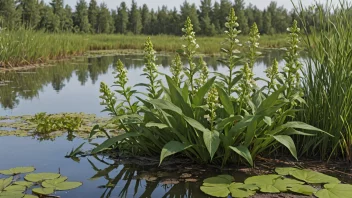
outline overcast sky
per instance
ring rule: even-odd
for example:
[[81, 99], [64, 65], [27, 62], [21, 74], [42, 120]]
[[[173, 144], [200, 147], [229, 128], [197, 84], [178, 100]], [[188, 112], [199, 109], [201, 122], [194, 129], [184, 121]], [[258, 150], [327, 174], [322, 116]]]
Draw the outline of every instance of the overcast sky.
[[[136, 0], [139, 6], [146, 4], [151, 8], [157, 9], [158, 7], [159, 6], [166, 5], [170, 8], [176, 7], [178, 10], [180, 6], [184, 1], [185, 0]], [[269, 5], [269, 3], [273, 0], [244, 0], [247, 4], [251, 3], [261, 9], [262, 9]], [[114, 9], [123, 1], [121, 0], [97, 0], [98, 3], [105, 2], [108, 6], [110, 9]], [[291, 0], [275, 0], [277, 1], [279, 6], [283, 6], [287, 8], [288, 9], [292, 9], [292, 5]], [[78, 0], [64, 0], [64, 3], [69, 5], [74, 8], [77, 1]], [[314, 0], [302, 0], [302, 1], [305, 5], [309, 5], [316, 1]], [[197, 7], [200, 3], [200, 0], [187, 0], [192, 3], [196, 3]], [[125, 1], [129, 6], [132, 0], [125, 0]], [[50, 2], [52, 0], [45, 0], [46, 2]], [[298, 0], [293, 0], [294, 2], [298, 2]], [[323, 0], [317, 0], [319, 1], [326, 2]], [[331, 0], [337, 2], [339, 1], [337, 0]], [[90, 0], [85, 0], [89, 3]], [[215, 0], [212, 1], [215, 2]]]

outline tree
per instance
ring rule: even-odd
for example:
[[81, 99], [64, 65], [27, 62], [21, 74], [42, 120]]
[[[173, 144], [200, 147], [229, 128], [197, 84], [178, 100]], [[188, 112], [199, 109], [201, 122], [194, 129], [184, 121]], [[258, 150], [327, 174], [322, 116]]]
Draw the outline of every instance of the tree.
[[87, 4], [85, 0], [79, 0], [76, 5], [76, 11], [74, 17], [74, 22], [75, 30], [76, 28], [79, 32], [88, 33], [90, 30], [90, 26], [88, 18], [88, 8]]
[[158, 27], [158, 31], [157, 32], [161, 34], [169, 34], [170, 32], [169, 25], [170, 27], [169, 19], [168, 10], [166, 6], [162, 6], [162, 8], [160, 9], [158, 9], [157, 16]]
[[64, 7], [63, 0], [52, 0], [50, 4], [53, 10], [54, 15], [56, 15], [58, 22], [59, 20], [59, 25], [58, 30], [61, 31], [62, 31], [66, 20], [65, 16], [66, 18]]
[[19, 16], [17, 11], [16, 10], [15, 1], [13, 0], [0, 0], [0, 27], [4, 27], [10, 29], [14, 29], [19, 21]]
[[127, 29], [129, 20], [127, 7], [125, 2], [122, 2], [120, 5], [120, 7], [118, 9], [117, 19], [115, 21], [115, 28], [118, 33], [125, 34], [127, 33]]
[[221, 33], [222, 30], [221, 29], [220, 20], [218, 16], [220, 16], [221, 11], [220, 8], [220, 4], [216, 1], [214, 4], [213, 12], [211, 16], [210, 15], [211, 19], [211, 20], [215, 27], [217, 33]]
[[145, 4], [144, 4], [141, 10], [142, 25], [143, 25], [142, 29], [142, 33], [145, 34], [150, 34], [151, 30], [150, 31], [151, 27], [150, 28], [151, 24], [151, 17], [148, 6]]
[[73, 26], [73, 19], [72, 8], [68, 5], [66, 5], [65, 8], [65, 16], [64, 20], [65, 19], [63, 27], [63, 31], [70, 32], [72, 32], [74, 24]]
[[271, 13], [265, 10], [264, 9], [263, 16], [263, 33], [266, 34], [273, 34], [272, 21]]
[[21, 0], [18, 2], [17, 9], [21, 9], [21, 21], [24, 26], [28, 28], [32, 28], [36, 27], [37, 23], [38, 23], [40, 18], [39, 13], [37, 10], [39, 5], [37, 0]]
[[97, 21], [99, 10], [96, 0], [91, 0], [89, 4], [88, 13], [88, 20], [90, 24], [91, 28], [91, 32], [94, 33], [98, 32], [97, 31], [97, 25], [98, 21]]
[[107, 7], [106, 3], [101, 3], [100, 6], [99, 12], [98, 16], [97, 33], [107, 33], [105, 34], [111, 33], [112, 28], [111, 23], [111, 17], [109, 9]]
[[37, 25], [37, 29], [42, 29], [49, 32], [58, 32], [59, 30], [60, 22], [58, 17], [53, 13], [53, 9], [49, 6], [46, 5], [43, 0], [42, 0], [39, 5], [39, 11], [40, 19], [38, 24]]
[[238, 18], [239, 28], [244, 34], [248, 34], [249, 33], [249, 29], [248, 20], [246, 16], [245, 15], [245, 5], [244, 0], [235, 0], [234, 8], [235, 10], [236, 15]]
[[216, 30], [215, 26], [212, 22], [211, 18], [210, 17], [213, 13], [211, 0], [203, 0], [201, 1], [200, 12], [200, 26], [202, 30], [202, 34], [209, 36], [212, 36], [216, 34]]
[[130, 9], [129, 18], [129, 29], [132, 33], [136, 34], [140, 34], [142, 29], [142, 20], [140, 12], [139, 12], [137, 4], [135, 0], [132, 0], [131, 11]]
[[253, 8], [253, 13], [254, 19], [260, 32], [263, 32], [263, 12], [256, 7], [255, 5]]
[[[221, 30], [222, 32], [225, 28], [225, 24], [227, 21], [227, 17], [229, 14], [230, 10], [232, 7], [232, 3], [228, 0], [221, 0], [220, 3], [220, 9], [217, 17], [218, 17]], [[237, 16], [237, 13], [236, 14]]]
[[188, 16], [190, 18], [193, 25], [193, 28], [196, 33], [197, 33], [201, 30], [199, 21], [197, 11], [195, 4], [190, 5], [192, 4], [188, 3], [190, 2], [184, 1], [183, 5], [181, 5], [181, 20], [180, 29], [183, 25], [183, 24], [187, 19]]

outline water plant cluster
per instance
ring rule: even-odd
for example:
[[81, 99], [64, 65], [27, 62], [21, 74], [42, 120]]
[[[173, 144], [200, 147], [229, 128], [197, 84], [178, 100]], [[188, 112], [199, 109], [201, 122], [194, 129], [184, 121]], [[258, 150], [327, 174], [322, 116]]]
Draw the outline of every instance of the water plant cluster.
[[221, 175], [205, 179], [202, 186], [200, 187], [203, 192], [214, 197], [228, 197], [229, 193], [234, 198], [240, 198], [254, 196], [257, 192], [264, 193], [276, 193], [289, 192], [309, 196], [315, 195], [313, 196], [320, 198], [334, 198], [332, 197], [347, 198], [352, 197], [352, 185], [346, 184], [342, 184], [337, 178], [307, 169], [300, 169], [288, 167], [289, 168], [276, 168], [275, 171], [277, 174], [262, 175], [250, 177], [245, 180], [244, 183], [236, 182], [234, 177], [229, 175]]
[[[33, 167], [18, 167], [14, 168], [11, 168], [7, 170], [0, 170], [0, 175], [4, 175], [9, 177], [0, 179], [0, 197], [5, 198], [33, 198], [53, 195], [55, 191], [66, 191], [74, 189], [79, 187], [83, 184], [80, 182], [71, 182], [67, 181], [68, 177], [66, 177], [58, 173], [31, 173], [37, 170]], [[23, 177], [24, 180], [21, 180], [21, 176], [26, 173]], [[30, 191], [34, 194], [26, 194], [26, 192], [30, 192]]]
[[[201, 58], [196, 60], [196, 53], [200, 47], [195, 37], [195, 33], [190, 18], [185, 22], [182, 39], [184, 43], [176, 56], [171, 68], [172, 77], [158, 72], [155, 60], [155, 52], [151, 40], [147, 39], [144, 50], [145, 60], [144, 76], [149, 80], [149, 84], [142, 84], [136, 85], [145, 87], [146, 93], [139, 93], [128, 84], [127, 71], [120, 60], [117, 64], [115, 82], [113, 86], [118, 96], [103, 82], [100, 87], [101, 97], [101, 103], [110, 114], [113, 122], [126, 133], [108, 139], [91, 152], [98, 153], [108, 149], [118, 149], [122, 153], [132, 155], [160, 156], [160, 164], [166, 158], [172, 155], [180, 154], [200, 163], [211, 163], [224, 165], [230, 163], [246, 163], [253, 167], [256, 155], [273, 153], [282, 146], [286, 147], [294, 158], [298, 158], [297, 151], [292, 136], [298, 135], [309, 136], [313, 134], [306, 131], [314, 131], [318, 133], [324, 133], [324, 131], [304, 123], [294, 121], [299, 107], [304, 103], [299, 72], [302, 64], [298, 61], [299, 43], [299, 30], [296, 20], [289, 30], [288, 46], [286, 56], [286, 66], [281, 73], [275, 60], [272, 66], [266, 72], [269, 79], [262, 79], [254, 78], [253, 69], [255, 60], [261, 54], [258, 52], [260, 35], [256, 23], [252, 25], [248, 41], [242, 42], [237, 38], [240, 33], [236, 15], [233, 8], [227, 18], [225, 33], [226, 37], [221, 49], [222, 53], [221, 61], [228, 69], [228, 73], [210, 73], [207, 68], [207, 64]], [[187, 66], [183, 67], [180, 56], [187, 61]], [[258, 82], [264, 82], [265, 86], [258, 86]], [[161, 78], [166, 78], [166, 84], [162, 83]], [[93, 130], [91, 136], [97, 131]]]

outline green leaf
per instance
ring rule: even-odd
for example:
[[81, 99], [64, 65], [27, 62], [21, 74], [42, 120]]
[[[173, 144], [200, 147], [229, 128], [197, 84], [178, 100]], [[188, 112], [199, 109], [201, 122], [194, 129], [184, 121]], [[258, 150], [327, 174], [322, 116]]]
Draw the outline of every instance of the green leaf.
[[205, 83], [198, 91], [195, 95], [193, 99], [193, 105], [195, 106], [199, 106], [203, 104], [203, 99], [204, 101], [205, 96], [209, 91], [212, 87], [215, 81], [216, 77], [214, 77], [212, 78]]
[[282, 87], [278, 90], [273, 93], [269, 96], [263, 101], [262, 102], [257, 111], [258, 111], [259, 114], [266, 109], [271, 108], [273, 106], [274, 106], [278, 99], [280, 95], [286, 88], [284, 85], [283, 87]]
[[0, 198], [21, 198], [25, 195], [21, 193], [23, 192], [15, 191], [2, 191], [4, 192], [0, 192]]
[[239, 198], [248, 197], [252, 196], [256, 194], [256, 190], [260, 189], [258, 187], [254, 185], [250, 185], [241, 183], [232, 183], [231, 185], [230, 183], [229, 189], [233, 198]]
[[226, 197], [229, 195], [230, 191], [228, 187], [234, 180], [234, 179], [232, 176], [228, 175], [218, 175], [220, 176], [208, 178], [203, 181], [203, 185], [200, 188], [203, 192], [214, 197]]
[[25, 194], [23, 198], [38, 198], [38, 197], [33, 195]]
[[221, 131], [227, 126], [229, 125], [233, 125], [235, 121], [239, 121], [243, 119], [243, 117], [241, 116], [231, 116], [229, 117], [224, 119], [219, 123], [215, 126], [216, 130]]
[[150, 128], [148, 127], [158, 127], [156, 128], [163, 129], [168, 128], [168, 125], [161, 123], [155, 123], [149, 122], [151, 123], [147, 123], [146, 126], [146, 127]]
[[204, 191], [204, 193], [213, 197], [227, 197], [229, 195], [230, 191], [227, 186], [201, 186], [200, 188], [203, 193]]
[[294, 143], [291, 137], [286, 135], [276, 135], [278, 136], [273, 136], [277, 141], [289, 149], [290, 152], [296, 160], [298, 160], [296, 148]]
[[26, 188], [28, 188], [34, 185], [32, 182], [24, 181], [18, 181], [12, 184], [17, 185], [28, 187]]
[[206, 128], [200, 123], [196, 120], [195, 119], [184, 116], [185, 121], [194, 128], [200, 131], [205, 133], [206, 132], [210, 132], [210, 130]]
[[326, 132], [322, 130], [312, 126], [303, 122], [288, 122], [283, 125], [281, 125], [285, 128], [289, 128], [302, 129], [312, 131], [316, 131], [326, 133]]
[[220, 186], [218, 185], [226, 186], [230, 185], [234, 180], [234, 177], [229, 175], [219, 175], [215, 177], [206, 178], [208, 179], [203, 180], [203, 186]]
[[290, 175], [296, 178], [297, 179], [304, 181], [310, 184], [317, 184], [336, 183], [340, 183], [340, 182], [337, 178], [333, 177], [317, 172], [307, 169], [302, 170], [290, 171]]
[[208, 131], [210, 130], [203, 132], [203, 137], [205, 145], [210, 155], [210, 156], [212, 160], [216, 152], [217, 151], [220, 144], [220, 135], [218, 131]]
[[230, 146], [231, 149], [238, 154], [247, 160], [247, 161], [251, 166], [252, 168], [254, 165], [253, 160], [251, 155], [250, 152], [247, 147], [240, 145], [242, 146], [234, 147]]
[[160, 99], [157, 99], [149, 101], [150, 103], [154, 105], [158, 108], [165, 110], [169, 110], [174, 112], [180, 115], [182, 115], [183, 114], [181, 109], [169, 101]]
[[15, 175], [19, 174], [28, 173], [35, 171], [35, 168], [33, 167], [15, 167], [17, 168], [13, 168], [6, 170], [0, 170], [0, 174], [7, 175]]
[[319, 198], [351, 198], [352, 196], [352, 185], [346, 184], [328, 184], [324, 185], [324, 187], [326, 189], [323, 189], [315, 193], [314, 195]]
[[261, 192], [266, 193], [276, 193], [285, 192], [291, 187], [305, 183], [303, 182], [286, 178], [282, 178], [282, 176], [278, 175], [260, 175], [262, 176], [257, 176], [251, 177], [246, 179], [244, 183], [246, 184], [250, 184], [257, 185], [260, 189]]
[[49, 195], [53, 193], [54, 193], [55, 189], [53, 188], [34, 188], [33, 190], [32, 188], [32, 192], [39, 195]]
[[234, 114], [234, 110], [232, 102], [229, 96], [228, 95], [221, 87], [217, 86], [216, 87], [219, 94], [220, 100], [222, 104], [223, 105], [225, 110], [229, 115], [233, 115]]
[[59, 178], [60, 176], [60, 174], [54, 173], [32, 173], [30, 174], [29, 174], [24, 177], [25, 179], [26, 180], [32, 182], [41, 182], [45, 180], [49, 180]]
[[74, 189], [80, 187], [82, 184], [82, 182], [64, 182], [60, 183], [55, 186], [55, 190], [60, 191], [65, 191]]
[[281, 168], [279, 167], [275, 169], [275, 172], [279, 174], [280, 175], [286, 176], [290, 175], [291, 170], [292, 171], [301, 170], [296, 168], [290, 167], [285, 167]]
[[92, 154], [96, 154], [102, 151], [110, 148], [110, 147], [127, 138], [139, 136], [139, 134], [134, 132], [129, 132], [118, 136], [108, 139], [98, 146], [92, 150]]
[[4, 190], [6, 187], [10, 185], [13, 179], [13, 177], [11, 177], [4, 179], [0, 179], [0, 192]]
[[163, 148], [161, 152], [160, 159], [160, 161], [159, 166], [165, 158], [187, 149], [191, 147], [191, 145], [186, 145], [180, 142], [176, 141], [170, 141], [170, 142], [166, 144]]
[[24, 186], [16, 185], [13, 185], [9, 186], [4, 189], [5, 191], [9, 191], [13, 192], [14, 191], [21, 192], [21, 193], [25, 191], [26, 189], [26, 187]]
[[263, 120], [268, 126], [271, 126], [272, 124], [272, 119], [270, 117], [266, 116], [265, 116]]
[[62, 177], [62, 176], [56, 179], [48, 180], [47, 180], [42, 183], [42, 186], [46, 188], [55, 188], [57, 184], [64, 182], [69, 178], [65, 177]]
[[288, 190], [296, 193], [305, 195], [309, 196], [313, 195], [313, 193], [317, 192], [317, 189], [313, 188], [312, 186], [306, 185], [297, 185], [295, 186], [294, 186], [290, 188], [288, 188]]
[[285, 178], [281, 177], [277, 179], [276, 179], [274, 184], [273, 186], [279, 190], [281, 192], [287, 192], [289, 187], [290, 188], [293, 187], [297, 185], [301, 185], [305, 183], [294, 179]]
[[247, 178], [244, 183], [247, 184], [253, 184], [258, 186], [262, 185], [266, 185], [270, 184], [272, 185], [276, 182], [274, 181], [282, 176], [279, 175], [270, 174], [268, 175], [255, 176]]

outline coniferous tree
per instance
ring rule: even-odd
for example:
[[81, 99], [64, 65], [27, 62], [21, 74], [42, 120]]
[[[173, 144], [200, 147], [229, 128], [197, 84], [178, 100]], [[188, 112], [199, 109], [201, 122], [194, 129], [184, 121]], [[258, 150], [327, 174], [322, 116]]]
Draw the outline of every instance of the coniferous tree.
[[17, 9], [20, 9], [21, 11], [21, 22], [25, 27], [30, 28], [35, 28], [38, 23], [40, 18], [38, 10], [37, 10], [39, 5], [37, 0], [21, 0], [19, 1], [18, 2]]
[[144, 4], [141, 10], [142, 25], [143, 25], [142, 29], [142, 33], [144, 34], [148, 34], [152, 31], [150, 30], [151, 28], [151, 17], [148, 6], [145, 4]]
[[99, 10], [96, 0], [91, 0], [89, 4], [88, 13], [88, 20], [90, 24], [91, 28], [91, 32], [94, 33], [98, 32], [97, 31], [97, 25], [98, 21], [97, 21]]
[[249, 16], [245, 16], [245, 5], [244, 0], [235, 0], [234, 8], [235, 10], [236, 15], [238, 18], [237, 20], [239, 24], [239, 28], [244, 34], [248, 34], [249, 32], [248, 18], [247, 17]]
[[[229, 14], [231, 7], [232, 9], [232, 5], [231, 1], [227, 0], [221, 0], [220, 3], [220, 9], [217, 17], [218, 17], [221, 30], [222, 33], [225, 28], [225, 24], [227, 21], [227, 17]], [[236, 14], [237, 16], [237, 13]]]
[[16, 10], [15, 1], [13, 0], [0, 0], [0, 27], [11, 29], [15, 29], [20, 20], [19, 15], [19, 14]]
[[90, 30], [90, 26], [88, 18], [88, 8], [87, 4], [85, 0], [79, 0], [76, 5], [76, 11], [74, 17], [74, 23], [75, 29], [79, 31], [79, 32], [88, 33]]
[[44, 3], [44, 1], [42, 0], [40, 4], [39, 5], [39, 11], [40, 19], [38, 25], [37, 23], [37, 28], [40, 29], [42, 29], [49, 32], [58, 32], [59, 30], [60, 23], [59, 19], [54, 13], [52, 8]]
[[129, 29], [132, 33], [136, 34], [140, 34], [143, 27], [142, 24], [142, 20], [141, 15], [138, 8], [137, 4], [135, 0], [132, 0], [131, 11], [130, 9], [129, 18]]
[[263, 33], [266, 34], [273, 34], [272, 25], [272, 20], [271, 13], [265, 10], [264, 9], [263, 16]]
[[166, 6], [162, 6], [162, 8], [158, 10], [157, 17], [158, 29], [158, 33], [163, 34], [168, 34], [169, 32], [169, 28], [170, 24], [169, 21], [168, 10]]
[[57, 19], [54, 19], [59, 21], [59, 23], [58, 30], [55, 31], [62, 31], [66, 20], [66, 15], [65, 13], [63, 0], [52, 0], [50, 4], [53, 10], [53, 12]]
[[217, 33], [221, 33], [222, 30], [221, 29], [220, 20], [218, 16], [219, 16], [221, 12], [220, 8], [220, 4], [216, 1], [214, 4], [213, 12], [211, 16], [211, 20], [215, 27]]
[[199, 21], [197, 11], [195, 4], [191, 4], [187, 1], [184, 1], [183, 5], [181, 5], [181, 20], [182, 24], [180, 24], [181, 28], [183, 24], [187, 19], [188, 16], [191, 19], [193, 26], [194, 31], [197, 33], [201, 30]]
[[73, 28], [73, 19], [72, 8], [68, 5], [66, 5], [65, 8], [65, 19], [63, 29], [63, 31], [70, 32], [72, 32]]
[[118, 8], [117, 18], [115, 24], [115, 28], [117, 32], [122, 34], [126, 34], [128, 30], [128, 25], [129, 19], [127, 7], [125, 2], [123, 2], [119, 5], [121, 6]]
[[97, 29], [97, 33], [107, 33], [105, 34], [111, 33], [111, 17], [110, 12], [105, 3], [101, 3], [99, 9], [98, 20]]

